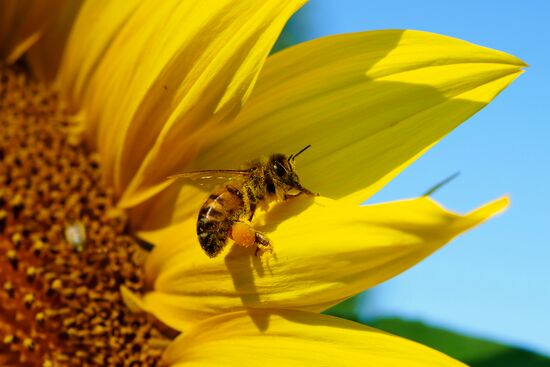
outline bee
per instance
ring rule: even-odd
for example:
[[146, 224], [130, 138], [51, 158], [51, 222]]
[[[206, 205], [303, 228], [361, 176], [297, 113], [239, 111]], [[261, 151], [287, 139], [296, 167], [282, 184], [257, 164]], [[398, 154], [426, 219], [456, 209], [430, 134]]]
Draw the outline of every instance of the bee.
[[297, 153], [289, 156], [282, 154], [273, 154], [269, 157], [252, 161], [248, 168], [243, 170], [215, 170], [195, 171], [172, 176], [168, 178], [200, 178], [204, 179], [225, 178], [225, 183], [210, 193], [208, 198], [199, 210], [196, 229], [199, 243], [207, 255], [212, 258], [219, 254], [231, 238], [236, 244], [246, 247], [256, 246], [256, 253], [260, 250], [271, 250], [271, 244], [268, 238], [262, 233], [253, 229], [250, 224], [253, 218], [257, 208], [267, 209], [270, 203], [284, 201], [303, 194], [314, 196], [317, 195], [302, 186], [294, 169], [295, 158], [311, 146], [308, 145]]

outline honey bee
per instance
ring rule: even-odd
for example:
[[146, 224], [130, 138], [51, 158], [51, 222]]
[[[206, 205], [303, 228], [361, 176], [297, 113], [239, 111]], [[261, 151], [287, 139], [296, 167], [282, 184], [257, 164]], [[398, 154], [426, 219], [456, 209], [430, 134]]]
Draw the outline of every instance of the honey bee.
[[249, 168], [242, 170], [208, 170], [191, 172], [170, 176], [169, 179], [178, 178], [197, 178], [210, 180], [224, 178], [226, 182], [212, 192], [199, 210], [196, 229], [199, 243], [207, 255], [212, 258], [218, 255], [228, 243], [228, 239], [232, 239], [236, 244], [246, 247], [256, 245], [256, 253], [260, 250], [271, 250], [271, 244], [268, 238], [262, 233], [253, 229], [250, 224], [257, 208], [267, 209], [270, 203], [284, 201], [302, 194], [315, 196], [315, 194], [302, 186], [294, 169], [295, 158], [311, 146], [308, 145], [297, 153], [289, 156], [282, 154], [274, 154], [269, 157], [256, 160], [250, 163]]

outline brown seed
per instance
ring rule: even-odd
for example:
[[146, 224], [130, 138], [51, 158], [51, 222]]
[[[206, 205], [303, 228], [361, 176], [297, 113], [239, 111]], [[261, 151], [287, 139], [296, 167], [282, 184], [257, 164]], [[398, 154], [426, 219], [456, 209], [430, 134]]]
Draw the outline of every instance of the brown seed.
[[133, 259], [144, 256], [138, 244], [127, 232], [127, 219], [122, 211], [116, 208], [113, 193], [102, 185], [99, 156], [95, 153], [91, 154], [78, 137], [68, 137], [65, 127], [69, 125], [67, 114], [61, 109], [57, 95], [42, 85], [29, 80], [25, 74], [13, 68], [0, 67], [0, 270], [0, 316], [1, 349], [14, 354], [19, 364], [30, 367], [89, 366], [122, 366], [130, 364], [135, 358], [150, 367], [158, 364], [162, 350], [150, 344], [150, 340], [165, 338], [144, 314], [129, 312], [120, 295], [119, 288], [123, 283], [138, 293], [143, 290], [143, 270]]

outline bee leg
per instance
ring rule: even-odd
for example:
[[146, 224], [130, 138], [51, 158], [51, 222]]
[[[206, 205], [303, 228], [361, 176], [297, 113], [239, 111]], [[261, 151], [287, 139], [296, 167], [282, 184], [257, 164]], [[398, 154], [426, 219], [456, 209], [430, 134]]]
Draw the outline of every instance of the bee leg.
[[285, 200], [286, 200], [299, 196], [303, 195], [312, 196], [319, 196], [319, 194], [318, 193], [314, 193], [309, 190], [302, 187], [299, 193], [294, 195], [285, 194], [284, 199]]
[[272, 248], [271, 243], [267, 237], [262, 233], [256, 231], [255, 234], [255, 240], [257, 247], [256, 246], [255, 256], [257, 256], [259, 251], [262, 250], [262, 254], [266, 251], [272, 252]]
[[248, 220], [251, 221], [253, 217], [257, 206], [256, 203], [250, 203], [250, 212]]
[[254, 230], [254, 228], [248, 223], [240, 221], [235, 221], [232, 226], [229, 233], [230, 238], [234, 240], [237, 245], [244, 247], [250, 247], [256, 244], [255, 257], [261, 249], [263, 254], [263, 252], [267, 251], [272, 252], [271, 244], [268, 238], [262, 233]]

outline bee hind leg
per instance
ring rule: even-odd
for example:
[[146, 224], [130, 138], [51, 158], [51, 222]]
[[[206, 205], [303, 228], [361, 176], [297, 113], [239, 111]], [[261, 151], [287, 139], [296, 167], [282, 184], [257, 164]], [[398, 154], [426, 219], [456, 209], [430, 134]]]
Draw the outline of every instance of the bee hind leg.
[[262, 253], [267, 251], [272, 252], [272, 248], [271, 243], [265, 234], [254, 230], [254, 228], [248, 223], [240, 221], [236, 221], [232, 226], [230, 232], [230, 238], [234, 240], [237, 245], [247, 248], [256, 245], [255, 256], [261, 249]]
[[261, 251], [260, 255], [267, 251], [271, 253], [273, 251], [272, 248], [271, 242], [269, 240], [263, 233], [256, 231], [255, 234], [255, 241], [256, 245], [255, 256], [257, 256], [259, 251]]

